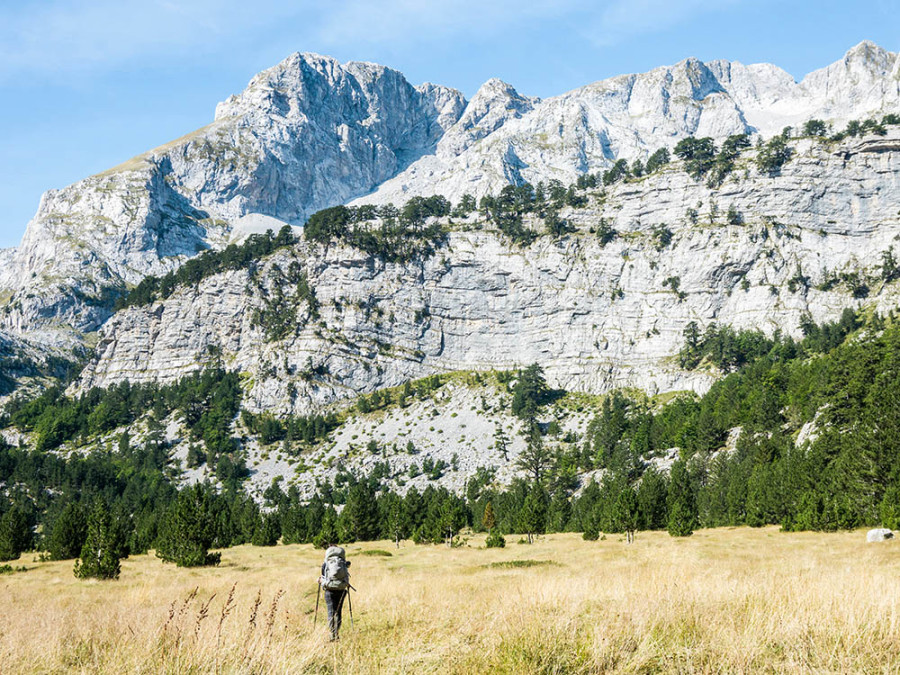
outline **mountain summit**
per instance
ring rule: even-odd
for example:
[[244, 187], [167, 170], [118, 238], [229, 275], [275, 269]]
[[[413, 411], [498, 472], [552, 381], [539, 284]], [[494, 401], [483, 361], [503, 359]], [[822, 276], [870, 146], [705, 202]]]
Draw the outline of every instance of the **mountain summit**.
[[644, 159], [658, 147], [671, 147], [687, 136], [710, 136], [718, 141], [732, 134], [770, 136], [817, 116], [837, 127], [850, 120], [900, 108], [900, 58], [870, 42], [862, 42], [833, 64], [810, 74], [798, 83], [776, 66], [690, 59], [645, 73], [617, 76], [544, 100], [520, 95], [511, 85], [492, 78], [468, 101], [456, 90], [431, 84], [413, 86], [396, 70], [369, 63], [343, 63], [317, 54], [297, 53], [254, 77], [243, 92], [219, 104], [212, 124], [64, 189], [47, 191], [17, 250], [0, 251], [0, 331], [65, 346], [79, 343], [84, 333], [97, 330], [110, 316], [113, 298], [148, 275], [169, 272], [202, 250], [221, 247], [255, 227], [303, 224], [314, 211], [343, 202], [403, 204], [410, 196], [440, 194], [455, 202], [468, 193], [475, 197], [498, 192], [504, 185], [555, 179], [568, 184], [584, 173], [606, 170], [618, 159]]

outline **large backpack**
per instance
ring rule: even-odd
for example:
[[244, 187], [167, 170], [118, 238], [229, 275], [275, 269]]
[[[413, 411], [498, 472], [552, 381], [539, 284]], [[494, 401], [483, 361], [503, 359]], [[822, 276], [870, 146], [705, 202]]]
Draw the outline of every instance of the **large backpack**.
[[346, 590], [350, 587], [348, 565], [345, 558], [345, 552], [343, 548], [335, 546], [331, 546], [326, 553], [324, 567], [324, 572], [321, 583], [322, 587], [326, 590], [330, 590], [341, 591]]

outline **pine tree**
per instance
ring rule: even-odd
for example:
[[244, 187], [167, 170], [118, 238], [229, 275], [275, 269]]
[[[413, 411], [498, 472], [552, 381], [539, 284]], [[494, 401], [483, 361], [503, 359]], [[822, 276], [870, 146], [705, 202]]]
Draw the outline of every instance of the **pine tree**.
[[553, 461], [552, 455], [544, 445], [538, 428], [535, 423], [531, 428], [526, 443], [526, 447], [519, 456], [516, 464], [519, 469], [528, 472], [533, 482], [542, 482], [547, 471], [551, 468]]
[[504, 548], [506, 543], [504, 538], [496, 526], [496, 519], [494, 513], [492, 502], [488, 501], [485, 506], [482, 516], [482, 526], [489, 532], [485, 542], [486, 548]]
[[421, 525], [424, 514], [423, 500], [418, 490], [413, 486], [407, 492], [403, 500], [403, 512], [405, 527], [409, 536]]
[[338, 516], [333, 506], [325, 510], [320, 530], [313, 538], [313, 545], [318, 548], [326, 548], [339, 542], [337, 524]]
[[442, 507], [449, 493], [445, 488], [436, 489], [430, 485], [423, 493], [421, 497], [423, 515], [421, 517], [420, 523], [414, 532], [413, 539], [416, 543], [439, 543], [445, 540], [442, 519]]
[[562, 488], [557, 488], [553, 495], [550, 504], [548, 517], [550, 530], [556, 532], [563, 532], [567, 530], [572, 513], [572, 506], [567, 491]]
[[697, 507], [688, 472], [684, 460], [678, 460], [673, 465], [671, 470], [667, 503], [668, 515], [668, 531], [671, 536], [690, 536], [697, 525]]
[[32, 545], [32, 533], [25, 513], [19, 506], [14, 506], [0, 518], [0, 561], [15, 560]]
[[308, 534], [306, 514], [306, 510], [298, 503], [293, 502], [281, 508], [282, 538], [283, 544], [289, 544], [302, 543], [308, 540]]
[[488, 501], [485, 506], [482, 518], [482, 526], [489, 532], [495, 527], [496, 521], [494, 514], [493, 506], [491, 501]]
[[652, 467], [643, 473], [638, 491], [639, 512], [640, 516], [639, 528], [643, 530], [661, 530], [667, 526], [667, 488], [665, 476]]
[[183, 489], [164, 517], [155, 555], [167, 562], [173, 562], [180, 567], [187, 567], [219, 564], [220, 553], [209, 553], [208, 549], [214, 544], [216, 533], [215, 514], [213, 508], [213, 495], [211, 487], [199, 484]]
[[98, 500], [90, 514], [87, 520], [87, 535], [80, 554], [80, 559], [76, 561], [74, 568], [74, 575], [79, 578], [118, 579], [120, 572], [120, 558], [124, 557], [119, 532], [106, 505], [102, 500]]
[[223, 538], [223, 544], [238, 545], [246, 543], [251, 543], [262, 521], [262, 515], [259, 507], [253, 499], [247, 497], [233, 499], [230, 506], [230, 525], [228, 535]]
[[262, 514], [258, 522], [255, 530], [252, 536], [251, 543], [255, 546], [275, 546], [281, 534], [280, 530], [278, 517], [276, 513], [271, 513], [267, 514]]
[[528, 543], [533, 543], [535, 536], [544, 533], [546, 527], [547, 511], [547, 495], [539, 483], [535, 483], [526, 497], [519, 518], [519, 525], [522, 532], [526, 534]]
[[345, 506], [340, 516], [338, 530], [342, 541], [367, 541], [374, 540], [379, 535], [379, 517], [375, 492], [367, 481], [362, 481], [350, 487]]
[[439, 520], [441, 533], [445, 540], [448, 547], [453, 546], [454, 540], [459, 531], [465, 526], [467, 521], [465, 505], [462, 499], [452, 494], [446, 494], [439, 507]]
[[63, 509], [55, 521], [50, 537], [48, 549], [53, 560], [67, 560], [79, 557], [87, 536], [87, 520], [83, 510], [80, 505], [74, 502], [69, 502]]
[[773, 492], [776, 492], [778, 487], [775, 483], [775, 478], [771, 464], [758, 464], [753, 467], [747, 483], [747, 493], [745, 505], [745, 523], [752, 527], [760, 527], [772, 523], [777, 522], [772, 505], [774, 498]]
[[494, 447], [501, 455], [504, 461], [508, 461], [508, 451], [510, 442], [501, 424], [498, 423], [495, 427], [494, 440]]
[[511, 409], [514, 414], [529, 423], [535, 419], [539, 407], [546, 402], [549, 392], [544, 376], [543, 369], [536, 363], [520, 371], [518, 379], [513, 389], [513, 399], [511, 405]]
[[397, 548], [400, 548], [400, 541], [407, 536], [406, 521], [402, 498], [393, 492], [388, 492], [378, 500], [379, 517], [382, 525], [382, 535], [394, 541]]
[[626, 486], [619, 493], [615, 506], [615, 518], [618, 528], [625, 532], [627, 543], [631, 544], [634, 540], [634, 534], [638, 524], [639, 506], [637, 496], [634, 490], [630, 486]]
[[885, 491], [880, 507], [880, 514], [882, 527], [886, 527], [892, 529], [900, 529], [900, 488], [896, 485], [890, 485]]

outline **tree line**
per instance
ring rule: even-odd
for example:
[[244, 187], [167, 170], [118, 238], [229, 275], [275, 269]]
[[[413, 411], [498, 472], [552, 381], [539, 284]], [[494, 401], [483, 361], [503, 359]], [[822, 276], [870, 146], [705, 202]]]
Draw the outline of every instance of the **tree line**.
[[445, 228], [435, 220], [451, 214], [451, 206], [448, 200], [441, 195], [430, 197], [413, 197], [399, 209], [392, 204], [381, 206], [366, 205], [351, 207], [341, 205], [321, 210], [311, 215], [304, 228], [304, 238], [309, 241], [326, 244], [333, 242], [343, 243], [390, 262], [406, 262], [416, 257], [430, 255], [446, 236]]
[[[36, 448], [14, 447], [0, 440], [0, 557], [11, 558], [34, 547], [56, 558], [80, 557], [79, 574], [94, 574], [92, 564], [112, 569], [119, 556], [154, 549], [162, 559], [186, 565], [215, 563], [214, 550], [241, 543], [310, 542], [320, 544], [377, 538], [452, 543], [468, 528], [489, 533], [492, 545], [503, 545], [505, 536], [516, 532], [529, 540], [546, 531], [581, 531], [586, 537], [664, 528], [680, 537], [702, 526], [779, 524], [785, 529], [831, 530], [877, 524], [900, 527], [900, 418], [892, 407], [900, 394], [900, 328], [894, 315], [862, 314], [847, 310], [837, 322], [818, 324], [805, 317], [802, 340], [712, 326], [702, 332], [694, 325], [685, 330], [684, 365], [693, 368], [708, 360], [728, 373], [703, 396], [679, 395], [663, 406], [619, 391], [606, 396], [582, 438], [541, 420], [558, 393], [549, 388], [538, 365], [497, 376], [511, 394], [510, 410], [520, 419], [527, 446], [516, 461], [522, 476], [507, 486], [497, 485], [492, 469], [478, 469], [459, 496], [434, 485], [397, 494], [397, 473], [384, 461], [364, 477], [339, 468], [332, 481], [322, 481], [310, 501], [276, 481], [266, 490], [262, 507], [244, 495], [241, 453], [231, 428], [240, 408], [240, 386], [236, 375], [214, 367], [168, 386], [123, 384], [70, 398], [53, 389], [30, 401], [14, 400], [2, 423], [35, 433]], [[181, 413], [196, 447], [214, 465], [221, 484], [177, 488], [180, 471], [173, 461], [162, 423], [173, 410]], [[279, 419], [243, 412], [248, 430], [275, 443], [289, 436], [313, 443], [325, 437], [337, 420], [325, 417]], [[102, 449], [88, 454], [54, 452], [65, 441], [107, 437]], [[432, 390], [441, 381], [428, 378], [414, 387], [397, 389], [390, 402]], [[120, 429], [141, 418], [148, 431], [137, 439]], [[367, 405], [386, 405], [384, 396], [366, 396]], [[591, 471], [597, 478], [584, 484], [579, 476]]]
[[117, 299], [114, 307], [115, 311], [134, 306], [138, 307], [169, 298], [178, 287], [195, 286], [205, 279], [225, 271], [246, 269], [276, 250], [294, 245], [297, 240], [289, 225], [284, 225], [277, 234], [270, 230], [263, 234], [251, 234], [242, 244], [231, 244], [220, 251], [210, 250], [188, 260], [176, 270], [161, 277], [150, 275], [146, 276], [131, 290]]

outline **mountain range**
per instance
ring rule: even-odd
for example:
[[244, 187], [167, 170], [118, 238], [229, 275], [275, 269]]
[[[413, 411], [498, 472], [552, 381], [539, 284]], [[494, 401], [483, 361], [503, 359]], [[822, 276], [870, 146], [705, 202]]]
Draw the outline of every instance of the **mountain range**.
[[469, 101], [457, 90], [432, 84], [413, 86], [396, 70], [368, 63], [347, 62], [300, 52], [254, 77], [242, 93], [218, 104], [213, 123], [111, 169], [45, 195], [18, 248], [0, 251], [0, 331], [65, 348], [79, 343], [109, 318], [114, 298], [146, 275], [170, 271], [197, 253], [286, 222], [300, 227], [314, 211], [340, 203], [402, 203], [413, 195], [441, 194], [455, 202], [468, 192], [477, 198], [511, 184], [557, 179], [568, 184], [579, 175], [608, 168], [618, 159], [645, 158], [658, 147], [671, 147], [687, 136], [722, 138], [739, 133], [769, 136], [817, 117], [835, 126], [900, 107], [900, 60], [896, 54], [864, 41], [839, 60], [798, 82], [776, 66], [690, 59], [645, 73], [611, 78], [544, 100], [520, 95], [512, 86], [492, 78]]
[[[64, 189], [47, 191], [18, 248], [0, 251], [0, 395], [63, 376], [69, 361], [78, 361], [68, 392], [73, 395], [126, 382], [171, 384], [212, 365], [241, 374], [242, 408], [250, 415], [305, 416], [346, 409], [356, 400], [436, 375], [451, 377], [451, 388], [382, 419], [349, 419], [320, 450], [318, 469], [297, 476], [309, 491], [339, 458], [368, 466], [377, 459], [357, 453], [362, 444], [400, 436], [457, 468], [445, 479], [458, 488], [484, 461], [509, 472], [508, 457], [525, 449], [503, 394], [470, 386], [475, 372], [515, 370], [537, 362], [553, 388], [588, 397], [627, 387], [652, 396], [687, 390], [703, 393], [723, 374], [717, 367], [687, 368], [678, 358], [688, 328], [707, 333], [719, 326], [801, 336], [803, 323], [835, 321], [845, 308], [891, 311], [900, 298], [894, 253], [900, 230], [900, 56], [864, 41], [836, 62], [797, 81], [776, 66], [690, 59], [642, 74], [613, 77], [546, 100], [528, 97], [496, 78], [485, 83], [470, 101], [450, 87], [413, 85], [391, 68], [298, 53], [254, 77], [243, 92], [219, 104], [212, 124]], [[443, 212], [414, 217], [405, 235], [428, 243], [407, 256], [372, 242], [409, 218], [405, 205], [437, 194], [447, 199]], [[294, 466], [294, 459], [266, 460], [264, 445], [250, 438], [243, 448], [256, 457], [253, 482], [258, 490]], [[356, 235], [312, 236], [307, 222], [314, 213], [319, 223], [352, 216]], [[701, 168], [682, 141], [707, 138], [715, 152]], [[590, 419], [585, 413], [560, 413], [561, 427], [580, 438]], [[191, 445], [172, 419], [165, 432], [183, 460]], [[268, 248], [254, 259], [232, 262], [263, 240]], [[518, 211], [508, 205], [524, 193], [532, 202]], [[664, 147], [672, 160], [648, 166]], [[157, 289], [135, 300], [136, 289]], [[763, 161], [777, 149], [777, 163]]]

